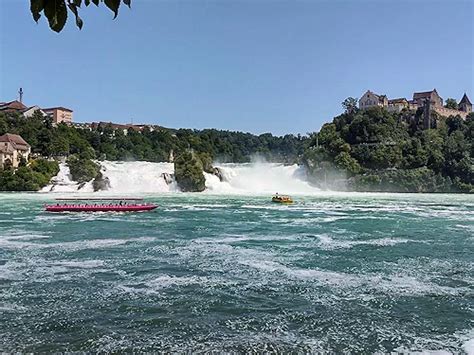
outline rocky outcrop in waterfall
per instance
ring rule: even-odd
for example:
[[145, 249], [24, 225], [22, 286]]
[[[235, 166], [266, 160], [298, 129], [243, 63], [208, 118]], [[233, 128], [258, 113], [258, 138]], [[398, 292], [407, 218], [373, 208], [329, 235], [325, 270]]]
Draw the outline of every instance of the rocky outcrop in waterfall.
[[175, 180], [175, 178], [174, 174], [167, 173], [165, 172], [160, 175], [166, 183], [167, 185], [171, 185]]
[[208, 153], [202, 152], [197, 154], [202, 163], [203, 168], [204, 172], [217, 176], [221, 182], [225, 180], [224, 175], [221, 169], [212, 165], [213, 164], [213, 160], [210, 154]]
[[94, 192], [108, 190], [110, 187], [110, 181], [108, 177], [104, 177], [103, 173], [101, 172], [99, 172], [92, 182], [92, 184]]
[[72, 155], [67, 159], [67, 164], [69, 168], [72, 179], [80, 184], [88, 182], [97, 177], [100, 172], [100, 165], [91, 160], [92, 159], [82, 157], [77, 155]]
[[217, 167], [213, 167], [211, 173], [219, 178], [220, 181], [222, 182], [226, 181], [225, 177], [221, 168]]
[[204, 173], [203, 164], [201, 160], [197, 154], [191, 151], [186, 151], [180, 155], [175, 159], [174, 166], [175, 178], [178, 185], [180, 189], [184, 192], [200, 192], [205, 190], [205, 178]]

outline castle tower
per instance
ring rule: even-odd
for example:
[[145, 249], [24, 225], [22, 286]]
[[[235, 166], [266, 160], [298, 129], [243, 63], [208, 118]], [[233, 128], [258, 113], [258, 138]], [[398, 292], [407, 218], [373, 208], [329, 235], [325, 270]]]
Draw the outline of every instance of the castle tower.
[[431, 118], [431, 106], [432, 104], [430, 100], [429, 99], [425, 99], [424, 101], [423, 108], [423, 129], [430, 129], [432, 125]]
[[460, 111], [471, 113], [472, 111], [472, 104], [466, 94], [465, 92], [458, 106]]

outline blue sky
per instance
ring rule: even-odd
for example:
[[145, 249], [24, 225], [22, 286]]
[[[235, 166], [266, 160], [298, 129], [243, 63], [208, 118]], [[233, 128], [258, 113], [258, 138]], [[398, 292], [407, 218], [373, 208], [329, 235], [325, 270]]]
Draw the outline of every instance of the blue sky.
[[278, 134], [312, 132], [341, 112], [341, 101], [348, 96], [360, 97], [367, 89], [393, 97], [411, 97], [413, 91], [425, 91], [436, 87], [443, 98], [453, 97], [459, 100], [465, 91], [474, 103], [473, 40], [474, 1], [440, 1], [421, 0], [401, 1], [380, 0], [282, 1], [258, 0], [171, 1], [133, 0], [131, 10], [124, 7], [115, 21], [105, 6], [82, 8], [84, 27], [80, 32], [71, 17], [62, 33], [57, 34], [48, 29], [44, 16], [37, 25], [30, 16], [28, 0], [1, 0], [0, 5], [0, 102], [16, 99], [19, 86], [25, 91], [24, 101], [27, 105], [64, 106], [74, 109], [74, 119], [79, 122], [98, 121], [153, 123], [176, 128], [214, 128]]

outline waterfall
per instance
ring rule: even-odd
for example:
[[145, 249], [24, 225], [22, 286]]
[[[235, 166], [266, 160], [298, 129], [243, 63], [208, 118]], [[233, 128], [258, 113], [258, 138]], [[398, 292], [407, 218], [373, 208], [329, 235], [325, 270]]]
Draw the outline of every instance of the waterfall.
[[[214, 194], [272, 194], [277, 192], [281, 194], [315, 194], [318, 190], [307, 182], [304, 168], [297, 165], [287, 165], [272, 163], [248, 163], [246, 164], [214, 164], [220, 171], [222, 180], [216, 175], [205, 173], [206, 183], [206, 192]], [[104, 161], [100, 162], [102, 175], [110, 181], [110, 187], [107, 192], [120, 194], [124, 193], [129, 194], [179, 192], [179, 188], [172, 177], [173, 163], [157, 163], [136, 161], [132, 162], [120, 162]], [[43, 191], [64, 192], [92, 192], [92, 185], [90, 181], [79, 190], [80, 185], [71, 180], [68, 167], [61, 163], [59, 173]]]
[[64, 162], [59, 165], [59, 171], [57, 175], [51, 179], [50, 183], [41, 190], [41, 192], [74, 192], [78, 191], [87, 192], [92, 192], [93, 190], [91, 182], [84, 184], [79, 184], [72, 180], [69, 168]]
[[261, 193], [270, 194], [276, 193], [285, 194], [312, 194], [319, 190], [310, 185], [306, 180], [306, 174], [303, 167], [296, 165], [287, 165], [272, 163], [260, 163], [237, 164], [216, 164], [223, 176], [222, 182], [215, 176], [210, 174], [206, 174], [206, 186], [208, 191], [214, 193], [224, 193], [257, 194]]
[[174, 174], [174, 168], [172, 163], [157, 163], [136, 161], [134, 162], [117, 162], [105, 161], [100, 163], [102, 167], [102, 172], [103, 176], [108, 178], [110, 182], [110, 191], [120, 193], [154, 193], [180, 191], [174, 181], [168, 184], [163, 174]]

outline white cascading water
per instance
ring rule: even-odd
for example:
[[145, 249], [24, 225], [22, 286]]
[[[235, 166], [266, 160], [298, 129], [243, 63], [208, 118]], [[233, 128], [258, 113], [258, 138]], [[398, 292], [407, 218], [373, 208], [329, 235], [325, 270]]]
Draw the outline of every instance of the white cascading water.
[[319, 190], [314, 187], [310, 186], [306, 179], [304, 169], [297, 165], [287, 165], [272, 163], [260, 163], [239, 164], [226, 164], [216, 165], [221, 171], [225, 181], [221, 182], [217, 176], [210, 174], [205, 174], [207, 190], [212, 193], [224, 193], [257, 194], [261, 193], [270, 194], [276, 193], [285, 194], [310, 194]]
[[[309, 185], [305, 178], [305, 173], [303, 168], [297, 165], [288, 165], [257, 162], [259, 163], [235, 164], [214, 164], [219, 168], [224, 179], [222, 181], [216, 176], [205, 172], [206, 184], [206, 192], [218, 194], [271, 194], [275, 193], [286, 194], [312, 194], [319, 190]], [[167, 183], [162, 174], [173, 174], [173, 163], [133, 162], [120, 162], [104, 161], [100, 163], [103, 176], [110, 181], [109, 193], [154, 193], [179, 192], [176, 182]], [[69, 170], [65, 164], [61, 164], [59, 175], [52, 179], [52, 184], [46, 187], [41, 191], [68, 192], [92, 192], [92, 186], [91, 181], [79, 190], [79, 185], [70, 180]]]
[[64, 163], [59, 164], [59, 171], [57, 175], [51, 179], [50, 184], [44, 187], [40, 192], [74, 192], [78, 191], [85, 192], [92, 192], [93, 190], [91, 182], [84, 184], [79, 184], [72, 180], [70, 173], [69, 167]]
[[172, 163], [162, 163], [142, 162], [138, 161], [132, 162], [119, 162], [105, 161], [100, 163], [102, 167], [102, 172], [103, 176], [108, 178], [110, 183], [110, 192], [123, 193], [155, 193], [179, 191], [175, 182], [168, 185], [162, 175], [164, 173], [169, 174], [173, 174], [174, 168]]

